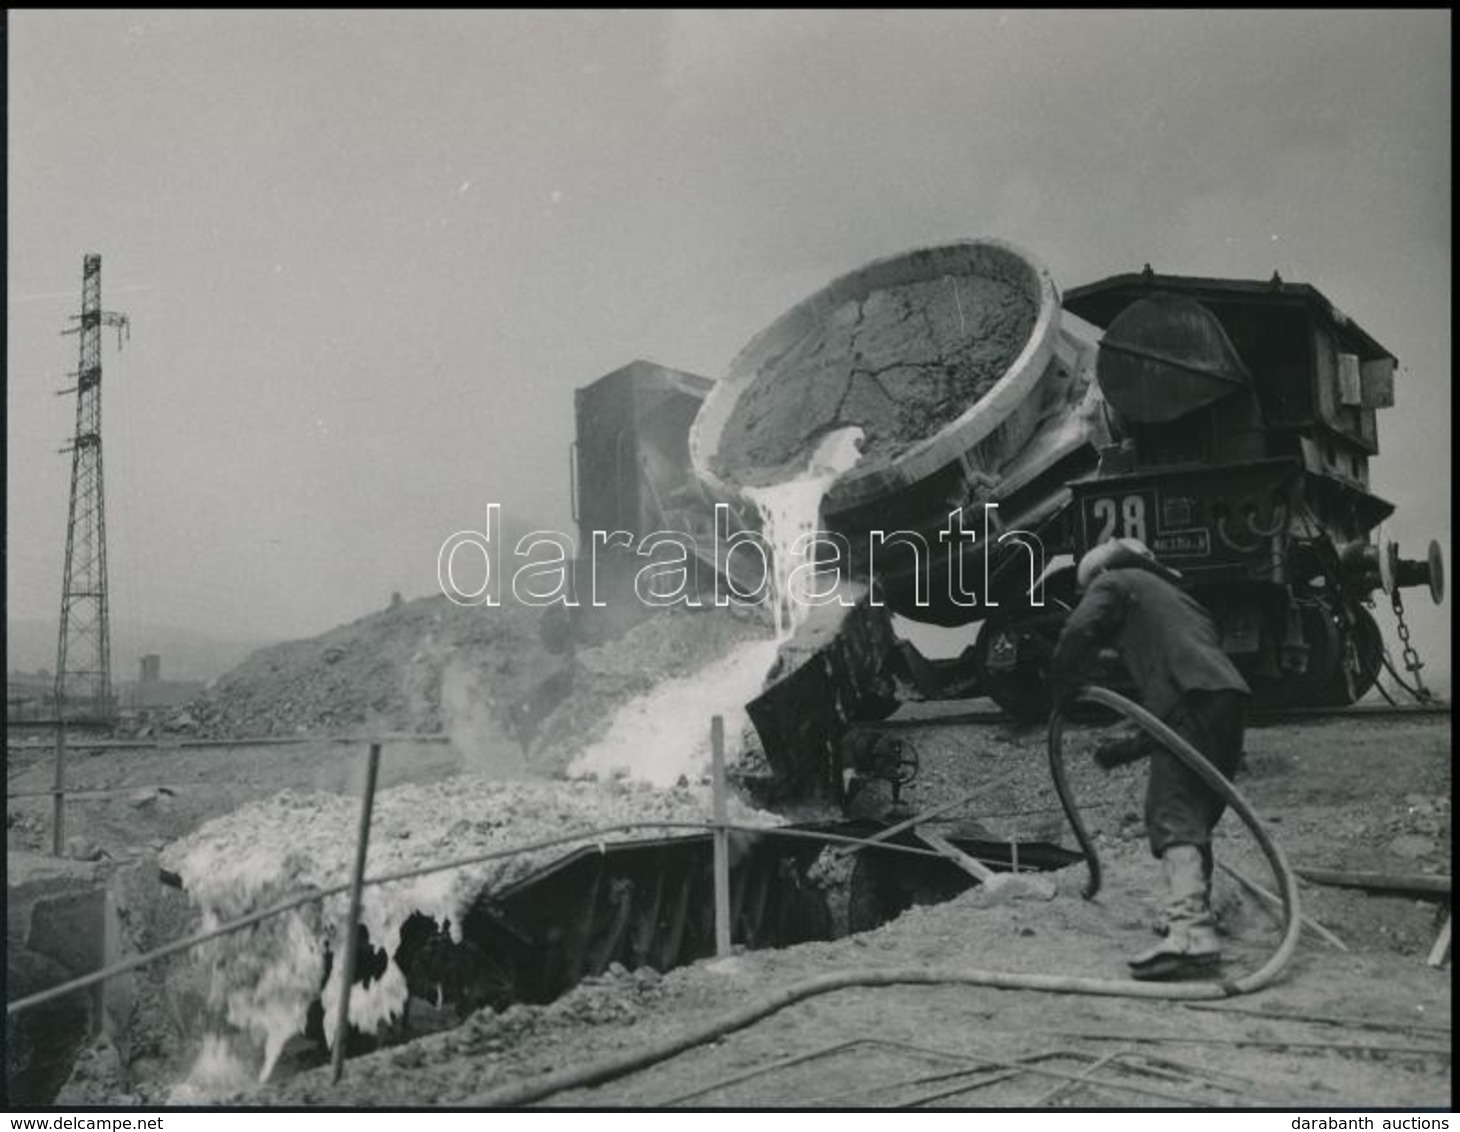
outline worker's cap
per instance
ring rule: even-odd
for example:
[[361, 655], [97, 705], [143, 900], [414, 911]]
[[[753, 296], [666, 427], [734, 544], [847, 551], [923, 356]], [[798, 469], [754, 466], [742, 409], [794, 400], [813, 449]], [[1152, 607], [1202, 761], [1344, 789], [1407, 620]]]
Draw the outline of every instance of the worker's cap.
[[1108, 570], [1132, 567], [1147, 567], [1172, 580], [1180, 580], [1181, 574], [1161, 564], [1155, 555], [1145, 543], [1135, 538], [1108, 539], [1085, 554], [1078, 564], [1076, 578], [1078, 587], [1084, 588], [1098, 575]]

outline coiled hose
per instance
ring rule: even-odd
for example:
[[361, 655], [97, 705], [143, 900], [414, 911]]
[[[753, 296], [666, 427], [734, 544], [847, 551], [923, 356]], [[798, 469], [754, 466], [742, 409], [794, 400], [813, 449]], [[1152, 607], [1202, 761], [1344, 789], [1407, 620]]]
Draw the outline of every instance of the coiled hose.
[[[1301, 929], [1295, 876], [1248, 802], [1199, 752], [1153, 715], [1122, 696], [1103, 688], [1087, 685], [1073, 698], [1110, 707], [1140, 726], [1196, 772], [1250, 828], [1273, 869], [1283, 901], [1285, 929], [1277, 950], [1258, 970], [1236, 979], [1166, 983], [1060, 975], [999, 972], [956, 968], [865, 968], [833, 972], [797, 983], [680, 1034], [598, 1061], [499, 1086], [461, 1102], [473, 1108], [515, 1108], [533, 1104], [564, 1091], [595, 1086], [644, 1068], [748, 1026], [801, 1000], [855, 986], [962, 984], [1007, 989], [1172, 1000], [1212, 1000], [1256, 991], [1272, 983], [1294, 955]], [[1073, 804], [1063, 766], [1061, 714], [1056, 710], [1049, 723], [1049, 757], [1057, 791], [1091, 871], [1085, 894], [1088, 899], [1099, 890], [1099, 858]]]

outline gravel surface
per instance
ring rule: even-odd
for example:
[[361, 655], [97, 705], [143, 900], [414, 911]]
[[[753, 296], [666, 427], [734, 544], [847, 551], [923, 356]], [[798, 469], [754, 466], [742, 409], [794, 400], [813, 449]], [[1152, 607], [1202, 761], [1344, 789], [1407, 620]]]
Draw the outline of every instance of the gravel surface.
[[[1303, 1107], [1449, 1105], [1450, 970], [1424, 964], [1445, 910], [1431, 902], [1302, 884], [1303, 909], [1347, 942], [1345, 954], [1306, 934], [1293, 963], [1275, 987], [1221, 1007], [1338, 1019], [1341, 1023], [1219, 1015], [1173, 1004], [956, 986], [848, 989], [791, 1006], [738, 1033], [597, 1089], [554, 1096], [554, 1106], [651, 1105], [834, 1042], [864, 1042], [802, 1068], [778, 1069], [688, 1103], [831, 1107], [856, 1088], [889, 1087], [860, 1101], [870, 1106], [906, 1102], [925, 1089], [896, 1082], [946, 1069], [948, 1053], [1005, 1060], [1054, 1050], [1069, 1056], [1044, 1063], [1049, 1070], [1079, 1072], [1121, 1045], [1090, 1034], [1122, 1034], [1136, 1057], [1164, 1059], [1165, 1070], [1113, 1072], [1122, 1083], [1173, 1089], [1192, 1104], [1226, 1106], [1264, 1100]], [[691, 1027], [794, 982], [835, 970], [872, 966], [965, 967], [1118, 977], [1128, 954], [1149, 944], [1160, 879], [1140, 831], [1141, 767], [1100, 772], [1084, 754], [1103, 733], [1083, 728], [1070, 738], [1070, 777], [1105, 864], [1106, 886], [1094, 904], [1078, 898], [1086, 873], [1080, 864], [1059, 875], [1055, 899], [986, 905], [974, 890], [947, 904], [916, 907], [876, 932], [658, 972], [612, 970], [547, 1006], [478, 1011], [459, 1026], [351, 1061], [339, 1088], [291, 1044], [271, 1085], [225, 1094], [241, 1105], [438, 1105], [470, 1103], [486, 1091], [568, 1065], [586, 1064]], [[1314, 721], [1252, 728], [1239, 786], [1263, 814], [1290, 860], [1318, 867], [1406, 872], [1447, 871], [1451, 845], [1449, 716]], [[1041, 732], [991, 723], [900, 730], [919, 749], [922, 773], [906, 794], [910, 805], [923, 808], [996, 779], [1003, 783], [943, 825], [946, 833], [975, 823], [998, 835], [1071, 844], [1054, 808]], [[102, 1053], [64, 1095], [75, 1103], [159, 1103], [197, 1060], [203, 1036], [185, 1023], [151, 1024], [149, 1052], [113, 1073]], [[1231, 972], [1254, 969], [1277, 943], [1278, 923], [1269, 911], [1220, 874], [1216, 896]], [[1026, 1107], [1061, 1081], [1028, 1073], [940, 1103]], [[1230, 815], [1218, 830], [1217, 857], [1271, 886], [1251, 840]], [[1078, 1090], [1055, 1102], [1096, 1107], [1178, 1103], [1110, 1086]], [[127, 778], [135, 753], [111, 751], [84, 764], [99, 777]], [[167, 984], [181, 1014], [206, 999], [206, 981], [189, 983], [181, 972]], [[261, 794], [288, 762], [272, 753], [247, 765]], [[1194, 1083], [1192, 1066], [1244, 1082], [1237, 1093]], [[1444, 1054], [1327, 1049], [1334, 1043], [1441, 1048]], [[357, 751], [313, 747], [310, 759], [356, 766]], [[873, 1037], [935, 1048], [945, 1057], [867, 1044]], [[214, 752], [171, 754], [180, 767]], [[138, 814], [123, 797], [111, 804]]]

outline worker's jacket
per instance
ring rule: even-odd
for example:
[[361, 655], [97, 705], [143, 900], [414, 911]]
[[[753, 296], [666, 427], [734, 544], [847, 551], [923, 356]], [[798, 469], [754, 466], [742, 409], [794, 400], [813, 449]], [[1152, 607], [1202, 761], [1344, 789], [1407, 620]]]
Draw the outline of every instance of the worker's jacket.
[[1067, 690], [1078, 684], [1102, 647], [1115, 646], [1147, 709], [1164, 718], [1192, 690], [1233, 690], [1250, 695], [1250, 689], [1221, 647], [1212, 620], [1202, 606], [1179, 588], [1144, 568], [1122, 568], [1106, 571], [1095, 578], [1069, 618], [1057, 644], [1051, 667], [1055, 688]]

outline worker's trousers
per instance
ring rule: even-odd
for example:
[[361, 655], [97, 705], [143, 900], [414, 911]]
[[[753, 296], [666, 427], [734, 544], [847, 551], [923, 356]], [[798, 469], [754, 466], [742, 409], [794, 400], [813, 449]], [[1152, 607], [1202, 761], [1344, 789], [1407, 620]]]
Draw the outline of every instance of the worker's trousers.
[[[1153, 854], [1160, 857], [1168, 846], [1187, 843], [1199, 847], [1208, 877], [1211, 869], [1210, 834], [1225, 810], [1226, 802], [1201, 780], [1199, 776], [1176, 756], [1160, 745], [1151, 755], [1145, 807], [1146, 829]], [[1232, 779], [1242, 754], [1247, 696], [1239, 691], [1189, 691], [1181, 704], [1166, 714], [1163, 720], [1200, 752], [1219, 772]]]

